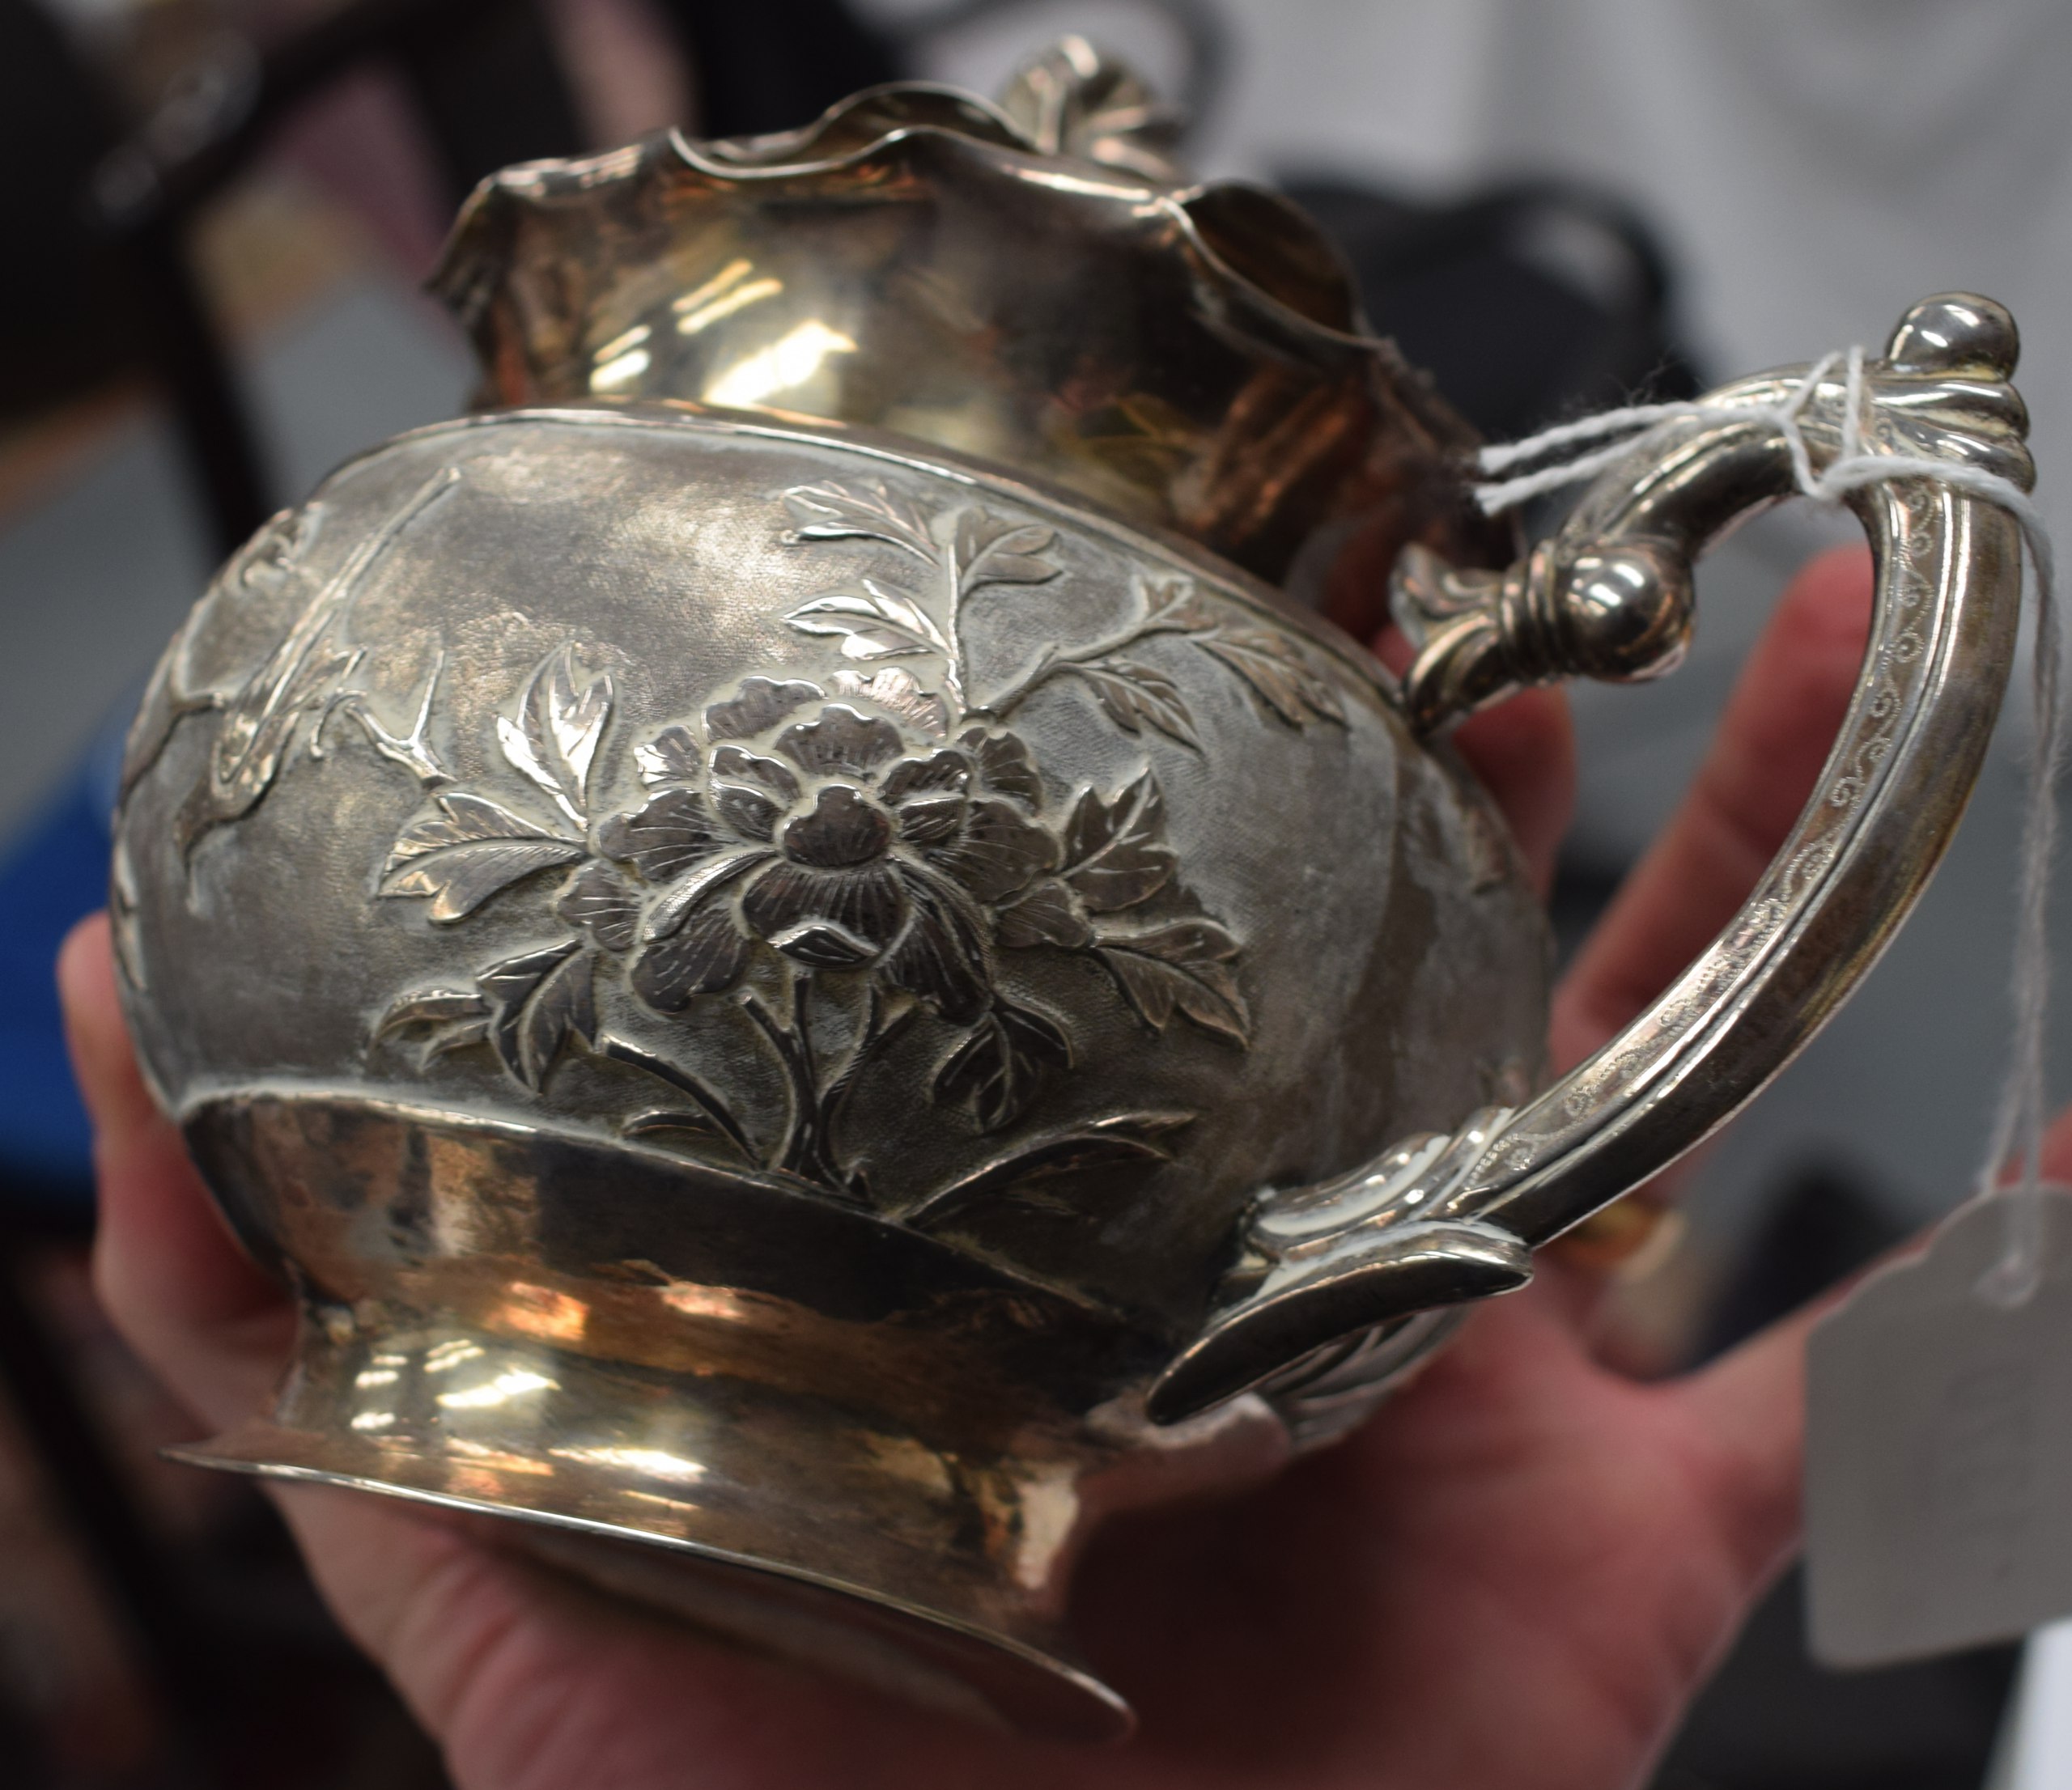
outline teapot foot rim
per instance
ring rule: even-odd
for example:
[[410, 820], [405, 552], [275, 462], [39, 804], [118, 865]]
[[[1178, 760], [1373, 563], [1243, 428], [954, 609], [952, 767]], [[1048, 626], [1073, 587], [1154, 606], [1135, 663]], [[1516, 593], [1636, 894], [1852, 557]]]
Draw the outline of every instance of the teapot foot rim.
[[1127, 1702], [1076, 1659], [1063, 1636], [1025, 1637], [898, 1598], [885, 1592], [758, 1556], [541, 1507], [522, 1469], [482, 1466], [476, 1492], [427, 1482], [445, 1471], [443, 1463], [388, 1456], [363, 1439], [334, 1437], [256, 1418], [217, 1437], [161, 1451], [176, 1462], [284, 1482], [374, 1494], [465, 1516], [502, 1519], [498, 1542], [599, 1589], [667, 1614], [728, 1644], [834, 1675], [907, 1702], [1034, 1737], [1093, 1744], [1119, 1742], [1135, 1730], [1136, 1716]]

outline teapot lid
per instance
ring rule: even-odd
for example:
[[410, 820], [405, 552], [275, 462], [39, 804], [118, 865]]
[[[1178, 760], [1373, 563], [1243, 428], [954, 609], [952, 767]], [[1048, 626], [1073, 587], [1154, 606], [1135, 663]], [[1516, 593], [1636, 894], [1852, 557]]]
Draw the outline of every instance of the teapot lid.
[[470, 331], [484, 367], [482, 406], [637, 401], [867, 427], [949, 449], [1070, 489], [1136, 522], [1178, 532], [1272, 582], [1318, 579], [1352, 536], [1363, 537], [1362, 564], [1386, 566], [1412, 539], [1467, 563], [1504, 563], [1511, 541], [1467, 502], [1463, 464], [1475, 435], [1388, 341], [1367, 333], [1348, 270], [1316, 225], [1285, 199], [1243, 183], [1191, 184], [1166, 155], [1173, 118], [1125, 69], [1069, 38], [1020, 73], [996, 104], [932, 83], [902, 83], [864, 91], [794, 133], [700, 143], [669, 131], [603, 156], [520, 165], [486, 180], [468, 201], [431, 284]]

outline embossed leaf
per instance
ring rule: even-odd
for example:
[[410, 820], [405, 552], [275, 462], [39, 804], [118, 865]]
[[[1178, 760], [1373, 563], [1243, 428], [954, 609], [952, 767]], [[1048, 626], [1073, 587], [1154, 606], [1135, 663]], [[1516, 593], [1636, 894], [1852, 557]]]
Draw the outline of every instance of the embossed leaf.
[[801, 632], [839, 638], [844, 656], [865, 661], [906, 656], [931, 651], [949, 653], [947, 641], [933, 621], [912, 600], [867, 579], [860, 589], [826, 592], [792, 612], [788, 619]]
[[635, 941], [639, 905], [635, 892], [607, 864], [593, 860], [580, 869], [563, 891], [555, 910], [564, 919], [588, 931], [601, 946], [615, 953], [628, 951]]
[[959, 562], [969, 567], [993, 552], [1025, 555], [1039, 553], [1048, 548], [1055, 539], [1055, 530], [1046, 525], [1019, 522], [999, 516], [975, 506], [960, 512], [955, 537]]
[[1102, 931], [1097, 953], [1138, 1016], [1153, 1030], [1164, 1030], [1177, 1011], [1204, 1028], [1244, 1046], [1250, 1042], [1250, 1016], [1227, 960], [1235, 956], [1239, 945], [1224, 927], [1206, 918], [1190, 918], [1137, 932]]
[[690, 1109], [660, 1109], [643, 1112], [628, 1119], [621, 1129], [626, 1138], [660, 1141], [664, 1147], [688, 1139], [731, 1143], [732, 1140], [708, 1114]]
[[486, 1017], [461, 1023], [447, 1029], [427, 1041], [421, 1054], [421, 1063], [427, 1065], [434, 1058], [458, 1050], [486, 1041], [491, 1023]]
[[1160, 672], [1135, 661], [1115, 660], [1072, 668], [1091, 689], [1110, 719], [1128, 733], [1140, 734], [1147, 724], [1187, 745], [1199, 748], [1199, 741], [1193, 729], [1191, 715], [1174, 681]]
[[1147, 624], [1162, 631], [1202, 631], [1216, 626], [1216, 619], [1201, 593], [1199, 586], [1191, 579], [1178, 578], [1168, 580], [1148, 582], [1142, 592]]
[[887, 980], [928, 1002], [944, 1019], [957, 1025], [969, 1024], [984, 1012], [989, 982], [982, 916], [962, 891], [933, 876], [902, 870], [902, 884], [911, 908], [908, 924], [882, 962]]
[[386, 1012], [375, 1030], [377, 1038], [414, 1025], [444, 1024], [454, 1020], [485, 1016], [490, 1012], [489, 1001], [477, 990], [433, 988], [409, 992], [400, 997]]
[[1313, 670], [1291, 640], [1265, 630], [1225, 627], [1199, 640], [1199, 646], [1237, 672], [1276, 715], [1292, 726], [1301, 727], [1314, 718], [1344, 724], [1344, 709], [1336, 691]]
[[562, 761], [574, 774], [573, 795], [584, 799], [599, 741], [609, 719], [613, 698], [613, 685], [609, 675], [599, 675], [578, 690], [575, 685], [574, 654], [566, 649], [557, 656], [542, 705], [549, 735]]
[[1065, 879], [1090, 912], [1102, 913], [1127, 908], [1147, 900], [1170, 881], [1176, 867], [1175, 855], [1164, 838], [1163, 795], [1149, 770], [1108, 803], [1091, 789], [1083, 792], [1068, 822], [1064, 838]]
[[435, 987], [406, 992], [394, 1002], [377, 1023], [372, 1037], [376, 1043], [397, 1033], [422, 1029], [420, 1063], [482, 1041], [487, 1034], [491, 1010], [489, 1001], [478, 990]]
[[464, 917], [503, 888], [541, 869], [571, 862], [584, 855], [584, 845], [550, 832], [485, 797], [453, 790], [435, 797], [433, 811], [414, 821], [399, 835], [384, 867], [384, 896], [431, 898], [431, 918], [448, 923]]
[[1047, 944], [1073, 949], [1093, 944], [1094, 931], [1081, 902], [1068, 887], [1055, 879], [1047, 879], [1035, 885], [1020, 900], [997, 913], [995, 934], [1003, 948], [1023, 948]]
[[581, 847], [555, 842], [500, 842], [453, 849], [391, 876], [380, 887], [384, 897], [430, 899], [429, 918], [435, 923], [451, 923], [463, 918], [501, 890], [541, 870], [567, 863], [583, 855]]
[[587, 783], [599, 740], [609, 716], [614, 692], [609, 675], [601, 675], [577, 688], [575, 647], [563, 647], [537, 668], [521, 699], [518, 721], [499, 716], [496, 732], [505, 756], [512, 765], [537, 785], [579, 825], [585, 822], [588, 805]]
[[1018, 736], [1009, 733], [989, 733], [983, 728], [971, 728], [960, 736], [958, 743], [977, 760], [984, 783], [991, 791], [1010, 797], [1032, 810], [1040, 806], [1043, 796], [1040, 777], [1024, 743]]
[[926, 519], [912, 504], [893, 496], [882, 483], [868, 487], [832, 483], [796, 488], [784, 494], [787, 508], [796, 526], [789, 538], [796, 541], [846, 538], [864, 538], [880, 540], [911, 554], [932, 566], [940, 565], [940, 554], [929, 533]]
[[699, 773], [701, 757], [697, 741], [687, 728], [677, 723], [664, 728], [650, 741], [636, 746], [634, 754], [642, 783], [651, 789], [693, 783]]
[[588, 956], [574, 955], [548, 975], [525, 1008], [520, 1031], [520, 1046], [524, 1079], [537, 1088], [548, 1070], [572, 1037], [590, 1041], [597, 1032], [593, 965]]
[[1061, 569], [1050, 560], [1038, 557], [1013, 555], [1002, 553], [987, 555], [967, 579], [967, 587], [987, 584], [1032, 584], [1043, 583], [1058, 576]]
[[478, 975], [478, 986], [491, 1007], [489, 1040], [509, 1073], [537, 1092], [555, 1060], [572, 1038], [593, 1041], [596, 1031], [592, 964], [573, 939], [492, 965]]
[[1112, 1196], [1171, 1160], [1170, 1151], [1157, 1139], [1192, 1122], [1195, 1115], [1183, 1112], [1128, 1113], [1064, 1135], [1050, 1136], [996, 1160], [927, 1198], [903, 1215], [906, 1224], [925, 1229], [954, 1220], [982, 1203], [1009, 1198], [1021, 1205], [1059, 1206], [1051, 1190], [1059, 1181], [1095, 1171], [1133, 1168], [1139, 1173], [1123, 1183], [1110, 1173], [1102, 1175], [1098, 1185]]
[[491, 965], [480, 973], [477, 982], [481, 992], [498, 1012], [530, 998], [546, 976], [580, 950], [580, 941], [571, 938]]
[[1103, 930], [1101, 940], [1173, 962], [1226, 961], [1238, 956], [1240, 944], [1220, 923], [1199, 916], [1189, 916], [1146, 929], [1133, 931]]
[[467, 791], [455, 790], [435, 796], [432, 812], [414, 821], [397, 836], [384, 867], [384, 874], [424, 856], [454, 846], [478, 843], [531, 840], [554, 840], [565, 844], [573, 842], [488, 799]]
[[1198, 1114], [1186, 1111], [1166, 1110], [1126, 1113], [1098, 1121], [1086, 1129], [1089, 1133], [1102, 1136], [1123, 1137], [1148, 1143], [1191, 1126]]
[[1068, 1038], [1054, 1020], [1038, 1012], [998, 1000], [940, 1068], [935, 1084], [935, 1097], [945, 1104], [970, 1105], [985, 1130], [1004, 1129], [1025, 1112], [1048, 1071], [1068, 1069], [1072, 1059]]
[[1042, 556], [1055, 541], [1055, 531], [1047, 526], [1013, 523], [976, 508], [965, 511], [959, 518], [956, 539], [957, 562], [962, 568], [959, 589], [966, 594], [987, 583], [1033, 583], [1046, 582], [1058, 575], [1060, 567]]

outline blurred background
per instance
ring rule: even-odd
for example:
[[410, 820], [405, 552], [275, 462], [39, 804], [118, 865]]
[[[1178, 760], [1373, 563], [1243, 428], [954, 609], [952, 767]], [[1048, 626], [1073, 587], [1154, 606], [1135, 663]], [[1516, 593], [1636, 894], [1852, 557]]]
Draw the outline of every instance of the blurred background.
[[[1070, 31], [1123, 55], [1191, 112], [1187, 154], [1200, 173], [1268, 180], [1298, 194], [1344, 247], [1374, 319], [1491, 438], [1859, 341], [1875, 350], [1909, 303], [1954, 286], [1992, 293], [2020, 318], [2044, 508], [2063, 517], [2053, 474], [2072, 432], [2072, 9], [2049, 0], [0, 0], [0, 1783], [11, 1786], [437, 1786], [435, 1753], [329, 1623], [263, 1504], [240, 1485], [159, 1462], [155, 1450], [193, 1432], [107, 1329], [84, 1279], [91, 1203], [86, 1130], [62, 1056], [49, 963], [67, 925], [100, 904], [120, 727], [151, 661], [224, 550], [351, 452], [465, 407], [472, 373], [456, 329], [419, 290], [453, 209], [475, 180], [508, 162], [614, 145], [671, 124], [708, 136], [790, 128], [859, 86], [915, 74], [991, 91], [1027, 53]], [[1652, 1373], [1700, 1360], [1956, 1202], [1973, 1173], [2004, 1051], [2015, 838], [2029, 715], [2015, 700], [1956, 848], [1912, 925], [1850, 1007], [1703, 1161], [1682, 1216], [1623, 1272], [1606, 1345]], [[2008, 1714], [2015, 1649], [1844, 1678], [1806, 1663], [1790, 1583], [1761, 1613], [1662, 1768], [1660, 1790], [1917, 1790], [2052, 1784]], [[1742, 531], [1704, 571], [1698, 651], [1668, 685], [1577, 692], [1584, 787], [1556, 906], [1572, 945], [1679, 797], [1748, 644], [1792, 568], [1854, 527], [1798, 507]], [[2072, 1019], [2053, 1037], [2054, 1088], [2072, 1088]]]

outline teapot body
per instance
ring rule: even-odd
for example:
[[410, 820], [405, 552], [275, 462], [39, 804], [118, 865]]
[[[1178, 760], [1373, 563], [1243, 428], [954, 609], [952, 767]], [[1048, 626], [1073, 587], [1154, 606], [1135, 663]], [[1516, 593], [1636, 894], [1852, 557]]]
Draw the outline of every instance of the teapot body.
[[[1053, 490], [881, 437], [660, 409], [509, 410], [418, 432], [353, 462], [230, 563], [163, 659], [132, 738], [115, 877], [119, 951], [142, 1060], [244, 1238], [297, 1285], [306, 1315], [298, 1365], [271, 1419], [213, 1456], [634, 1535], [911, 1603], [1049, 1652], [1068, 1561], [1100, 1509], [1259, 1474], [1344, 1404], [1306, 1407], [1301, 1373], [1188, 1424], [1147, 1423], [1144, 1389], [1202, 1320], [1261, 1186], [1314, 1184], [1532, 1085], [1545, 1025], [1548, 936], [1501, 819], [1451, 757], [1412, 740], [1386, 674], [1349, 642], [1214, 557]], [[1354, 1385], [1364, 1410], [1388, 1364], [1372, 1362]]]

